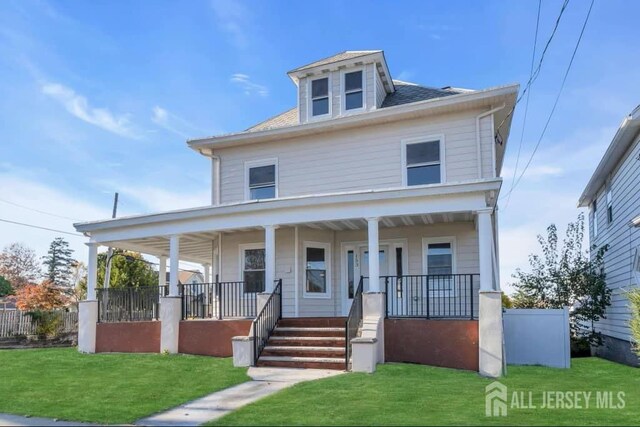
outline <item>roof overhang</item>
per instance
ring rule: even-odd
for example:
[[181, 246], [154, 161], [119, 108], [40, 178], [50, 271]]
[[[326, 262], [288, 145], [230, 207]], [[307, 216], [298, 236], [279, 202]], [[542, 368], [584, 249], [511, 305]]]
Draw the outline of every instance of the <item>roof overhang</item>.
[[505, 103], [505, 111], [509, 111], [513, 108], [519, 88], [519, 84], [512, 84], [466, 93], [379, 109], [368, 113], [337, 118], [326, 121], [306, 123], [297, 125], [260, 131], [234, 133], [220, 136], [189, 140], [188, 145], [193, 149], [201, 153], [219, 148], [288, 139], [297, 137], [306, 136], [334, 131], [340, 131], [364, 126], [425, 117], [451, 112], [477, 108], [491, 108]]
[[485, 179], [464, 183], [443, 184], [338, 193], [291, 197], [265, 201], [250, 201], [214, 206], [209, 206], [99, 221], [73, 224], [76, 230], [90, 236], [92, 241], [99, 243], [187, 233], [214, 233], [251, 227], [259, 227], [265, 224], [290, 225], [321, 221], [344, 220], [366, 216], [384, 216], [414, 215], [449, 212], [470, 212], [495, 205], [495, 198], [502, 184], [502, 179]]
[[640, 106], [638, 106], [623, 120], [613, 139], [584, 190], [578, 202], [579, 207], [588, 207], [596, 197], [598, 192], [606, 182], [608, 178], [634, 141], [640, 130]]

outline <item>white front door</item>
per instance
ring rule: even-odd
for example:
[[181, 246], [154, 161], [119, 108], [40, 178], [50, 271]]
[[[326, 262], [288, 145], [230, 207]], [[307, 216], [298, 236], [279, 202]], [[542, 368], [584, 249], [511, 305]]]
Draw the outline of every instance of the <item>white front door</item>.
[[[389, 253], [388, 246], [384, 245], [379, 245], [379, 262], [380, 290], [384, 292], [385, 284], [384, 276], [389, 276]], [[369, 252], [367, 247], [360, 247], [360, 271], [358, 277], [362, 276], [367, 277], [369, 274]], [[363, 292], [368, 292], [370, 288], [369, 284], [369, 280], [365, 278], [363, 284]]]
[[[344, 302], [344, 314], [347, 315], [351, 307], [353, 301], [353, 297], [359, 284], [361, 275], [365, 277], [369, 275], [368, 267], [369, 263], [368, 254], [368, 249], [366, 244], [362, 243], [348, 247], [344, 253], [343, 264], [345, 266], [343, 282], [346, 288], [344, 293], [345, 297]], [[390, 262], [389, 245], [379, 245], [379, 254], [380, 276], [385, 276], [389, 274]], [[369, 282], [366, 278], [363, 283], [363, 292], [367, 292], [369, 288]], [[381, 279], [381, 290], [384, 290], [384, 279]]]

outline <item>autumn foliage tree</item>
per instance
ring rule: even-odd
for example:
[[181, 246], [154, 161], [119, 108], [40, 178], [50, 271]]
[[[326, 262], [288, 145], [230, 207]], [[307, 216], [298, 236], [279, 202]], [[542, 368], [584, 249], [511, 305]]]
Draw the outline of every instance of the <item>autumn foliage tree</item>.
[[5, 247], [0, 254], [0, 275], [4, 276], [10, 283], [14, 289], [18, 289], [25, 285], [32, 283], [40, 277], [40, 266], [35, 251], [21, 243], [13, 243]]
[[20, 310], [29, 312], [42, 311], [50, 311], [64, 307], [68, 302], [68, 298], [61, 289], [49, 281], [45, 281], [40, 284], [29, 284], [25, 285], [16, 291], [16, 307]]

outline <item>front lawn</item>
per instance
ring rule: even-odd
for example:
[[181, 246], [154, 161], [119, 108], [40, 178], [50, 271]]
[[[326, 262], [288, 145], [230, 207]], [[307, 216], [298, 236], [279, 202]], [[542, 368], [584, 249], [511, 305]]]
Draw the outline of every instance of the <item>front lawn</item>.
[[[485, 387], [493, 381], [479, 377], [476, 373], [408, 364], [388, 364], [380, 366], [375, 374], [349, 374], [300, 384], [247, 406], [219, 420], [212, 425], [460, 425], [505, 425], [509, 424], [530, 425], [637, 425], [640, 421], [640, 370], [595, 358], [572, 360], [572, 369], [566, 370], [538, 367], [509, 367], [508, 377], [499, 380], [508, 387], [508, 401], [512, 400], [514, 391], [524, 392], [525, 402], [528, 406], [528, 392], [532, 391], [533, 403], [538, 409], [509, 408], [507, 417], [485, 417]], [[589, 409], [541, 409], [543, 391], [553, 392], [592, 391]], [[613, 404], [618, 404], [616, 392], [624, 392], [625, 409], [597, 409], [595, 391], [613, 391]]]
[[245, 369], [233, 368], [231, 359], [224, 359], [198, 356], [147, 354], [79, 354], [76, 349], [0, 350], [0, 412], [24, 415], [100, 423], [131, 423], [141, 418], [199, 397], [249, 380]]

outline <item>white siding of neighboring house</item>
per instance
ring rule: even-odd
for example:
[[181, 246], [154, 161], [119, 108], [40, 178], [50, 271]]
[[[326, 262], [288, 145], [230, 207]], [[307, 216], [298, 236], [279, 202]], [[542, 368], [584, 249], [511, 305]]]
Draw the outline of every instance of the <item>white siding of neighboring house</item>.
[[640, 286], [635, 280], [632, 270], [632, 258], [636, 249], [640, 244], [640, 228], [629, 226], [631, 220], [640, 214], [640, 159], [640, 138], [632, 145], [611, 176], [611, 184], [613, 212], [613, 223], [609, 224], [607, 218], [606, 187], [600, 188], [597, 198], [597, 210], [598, 232], [597, 238], [593, 234], [593, 222], [589, 214], [589, 224], [590, 242], [598, 247], [608, 244], [609, 249], [605, 256], [605, 269], [607, 285], [612, 289], [612, 304], [607, 310], [607, 318], [598, 322], [598, 329], [604, 334], [631, 342], [631, 335], [629, 326], [630, 312], [625, 292], [631, 288]]
[[307, 114], [307, 94], [308, 78], [300, 78], [298, 86], [298, 99], [299, 121], [301, 123], [306, 122]]
[[[367, 230], [334, 231], [330, 230], [319, 230], [301, 226], [299, 230], [298, 265], [298, 289], [299, 317], [326, 316], [343, 316], [343, 294], [341, 244], [345, 242], [367, 242]], [[399, 239], [406, 239], [407, 243], [408, 271], [404, 274], [423, 274], [423, 266], [422, 237], [456, 237], [457, 274], [478, 274], [478, 242], [474, 222], [458, 222], [427, 225], [394, 227], [396, 228], [380, 227], [380, 240]], [[331, 298], [305, 298], [303, 292], [305, 272], [303, 247], [305, 241], [327, 243], [331, 246]], [[295, 257], [295, 228], [276, 229], [276, 278], [283, 278], [283, 317], [291, 317], [295, 315], [295, 289], [294, 285]], [[264, 233], [260, 231], [225, 233], [222, 239], [222, 262], [221, 281], [242, 281], [240, 261], [240, 245], [244, 244], [264, 242]]]
[[[483, 111], [474, 110], [466, 112], [439, 116], [428, 119], [417, 119], [339, 132], [334, 132], [281, 141], [217, 149], [216, 153], [221, 159], [221, 203], [243, 201], [245, 194], [245, 182], [244, 162], [277, 157], [278, 165], [279, 197], [343, 191], [396, 187], [402, 186], [401, 143], [403, 139], [422, 136], [445, 135], [445, 153], [446, 183], [459, 182], [478, 179], [477, 161], [476, 115]], [[490, 151], [493, 147], [493, 139], [490, 133], [490, 117], [481, 122], [483, 153], [483, 176], [492, 176]]]

